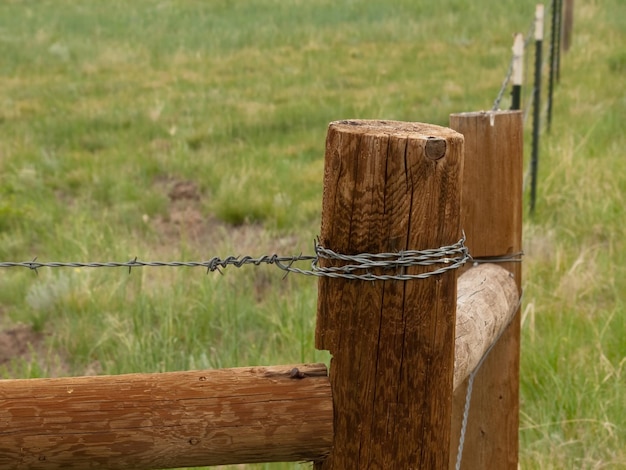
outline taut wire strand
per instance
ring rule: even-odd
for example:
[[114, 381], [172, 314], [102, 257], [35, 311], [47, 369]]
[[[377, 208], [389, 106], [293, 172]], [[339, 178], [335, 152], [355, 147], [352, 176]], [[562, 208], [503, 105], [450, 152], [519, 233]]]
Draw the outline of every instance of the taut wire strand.
[[[407, 250], [385, 253], [362, 253], [354, 255], [341, 254], [315, 243], [315, 255], [302, 255], [287, 257], [275, 254], [258, 257], [244, 256], [229, 256], [225, 258], [215, 257], [205, 261], [142, 261], [135, 258], [125, 262], [39, 262], [35, 257], [32, 261], [20, 262], [0, 262], [0, 268], [24, 267], [36, 271], [41, 267], [54, 268], [65, 267], [88, 268], [126, 267], [130, 270], [136, 267], [204, 267], [209, 272], [218, 271], [229, 266], [241, 267], [245, 265], [258, 266], [262, 264], [274, 265], [287, 273], [295, 273], [312, 276], [361, 280], [402, 280], [421, 279], [440, 274], [453, 269], [457, 269], [471, 259], [468, 251], [464, 244], [465, 240], [464, 236], [457, 243], [435, 249], [417, 250]], [[414, 266], [425, 266], [434, 268], [429, 271], [416, 274], [405, 273], [405, 269]], [[311, 270], [294, 267], [294, 262], [311, 261]], [[332, 266], [321, 266], [321, 260], [337, 264]]]
[[[510, 60], [508, 68], [500, 89], [494, 102], [492, 107], [492, 111], [496, 111], [498, 110], [505, 91], [512, 77], [514, 60], [514, 56], [512, 56]], [[532, 38], [532, 32], [536, 21], [534, 17], [530, 24], [524, 43], [524, 49], [525, 51], [530, 42]]]
[[492, 107], [492, 111], [497, 111], [505, 91], [510, 81], [513, 71], [514, 57], [512, 57], [509, 63], [508, 69], [500, 89]]

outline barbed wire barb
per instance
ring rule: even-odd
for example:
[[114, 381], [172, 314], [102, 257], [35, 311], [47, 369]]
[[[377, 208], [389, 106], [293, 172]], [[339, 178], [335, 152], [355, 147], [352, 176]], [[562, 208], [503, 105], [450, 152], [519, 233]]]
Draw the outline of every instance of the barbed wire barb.
[[[32, 267], [31, 265], [30, 269], [34, 271], [37, 276], [39, 275], [37, 268], [38, 267]], [[31, 263], [34, 264], [37, 259], [37, 257], [35, 256], [32, 261]]]

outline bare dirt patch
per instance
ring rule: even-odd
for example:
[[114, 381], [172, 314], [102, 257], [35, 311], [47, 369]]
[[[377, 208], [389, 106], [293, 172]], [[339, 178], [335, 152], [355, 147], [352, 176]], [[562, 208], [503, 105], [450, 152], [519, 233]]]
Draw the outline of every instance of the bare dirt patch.
[[53, 377], [69, 375], [69, 367], [60, 355], [50, 351], [46, 342], [47, 334], [36, 331], [30, 325], [19, 324], [4, 328], [0, 332], [0, 368], [8, 378], [22, 376], [25, 367], [29, 368], [36, 364], [38, 375]]
[[40, 348], [43, 340], [43, 334], [35, 332], [30, 326], [24, 325], [18, 325], [0, 332], [0, 366], [6, 366], [17, 359], [22, 359], [29, 360], [33, 352]]
[[209, 232], [209, 228], [202, 213], [201, 200], [202, 196], [196, 183], [189, 180], [175, 180], [165, 179], [156, 183], [167, 195], [169, 200], [168, 213], [164, 216], [158, 216], [152, 221], [152, 225], [159, 236], [161, 243], [165, 246], [175, 246], [183, 239], [193, 244], [203, 241]]
[[[5, 321], [0, 321], [0, 371], [4, 378], [23, 378], [26, 371], [35, 368], [36, 372], [35, 376], [52, 377], [60, 377], [72, 375], [72, 371], [69, 362], [65, 356], [52, 348], [48, 340], [50, 333], [36, 331], [32, 326], [23, 324], [8, 325]], [[80, 371], [78, 375], [99, 375], [102, 371], [99, 361], [95, 361]], [[0, 310], [0, 320], [3, 318]]]
[[[248, 256], [257, 257], [276, 254], [283, 256], [297, 255], [301, 250], [298, 246], [299, 240], [295, 235], [279, 236], [271, 233], [261, 224], [255, 223], [235, 225], [222, 221], [204, 209], [207, 197], [193, 180], [164, 179], [156, 182], [162, 192], [168, 196], [169, 202], [167, 214], [148, 221], [158, 237], [157, 247], [150, 247], [150, 251], [159, 253], [166, 257], [175, 257], [181, 246], [184, 246], [187, 259], [193, 258], [197, 261], [210, 259], [216, 256], [223, 259], [229, 256], [241, 257]], [[257, 301], [261, 302], [268, 294], [272, 286], [272, 275], [265, 270], [258, 270], [255, 274], [254, 290]]]
[[[203, 194], [196, 183], [190, 180], [164, 179], [156, 183], [168, 196], [169, 202], [168, 211], [165, 216], [158, 216], [149, 222], [159, 237], [159, 242], [163, 248], [179, 246], [182, 240], [188, 244], [192, 251], [201, 251], [204, 257], [210, 256], [245, 255], [257, 256], [276, 253], [285, 254], [283, 250], [295, 249], [298, 239], [294, 236], [283, 236], [279, 237], [271, 236], [263, 225], [254, 223], [250, 224], [233, 225], [220, 220], [211, 214], [206, 214], [203, 210], [203, 203], [207, 196]], [[227, 248], [234, 249], [234, 253], [217, 253], [212, 250]]]

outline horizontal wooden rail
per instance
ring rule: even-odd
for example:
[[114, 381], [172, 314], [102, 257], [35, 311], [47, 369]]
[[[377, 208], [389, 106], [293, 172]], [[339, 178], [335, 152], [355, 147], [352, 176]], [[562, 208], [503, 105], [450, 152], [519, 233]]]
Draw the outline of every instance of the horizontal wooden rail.
[[502, 267], [492, 264], [483, 264], [468, 270], [459, 277], [457, 287], [457, 313], [455, 333], [455, 358], [453, 387], [455, 391], [465, 380], [477, 366], [491, 345], [496, 342], [511, 321], [519, 307], [519, 298], [516, 282], [511, 273]]
[[[43, 379], [0, 380], [0, 469], [47, 469], [100, 467], [110, 469], [150, 469], [277, 461], [320, 461], [330, 452], [333, 436], [333, 402], [326, 368], [324, 364], [293, 365], [149, 374]], [[484, 353], [507, 325], [519, 305], [515, 282], [508, 271], [496, 265], [481, 265], [464, 273], [458, 280], [454, 388], [461, 384], [476, 366]]]
[[58, 469], [63, 468], [152, 469], [256, 462], [320, 460], [329, 451], [333, 434], [331, 393], [325, 364], [314, 364], [146, 374], [68, 378], [9, 380], [0, 381], [0, 469]]

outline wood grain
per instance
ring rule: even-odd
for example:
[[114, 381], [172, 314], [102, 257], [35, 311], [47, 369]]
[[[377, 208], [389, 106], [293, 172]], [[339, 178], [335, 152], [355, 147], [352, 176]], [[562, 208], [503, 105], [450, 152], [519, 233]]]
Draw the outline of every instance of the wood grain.
[[[421, 280], [405, 281], [367, 281], [320, 278], [319, 287], [316, 346], [332, 353], [330, 376], [333, 393], [335, 434], [332, 453], [325, 461], [316, 465], [318, 469], [401, 468], [441, 469], [447, 464], [450, 427], [456, 294], [456, 271]], [[327, 139], [320, 244], [337, 252], [351, 254], [434, 248], [455, 243], [461, 238], [459, 215], [463, 143], [461, 135], [446, 128], [426, 124], [389, 121], [342, 121], [329, 124]], [[426, 266], [405, 268], [407, 273], [416, 274], [427, 271]]]
[[459, 277], [457, 287], [457, 306], [455, 336], [454, 391], [458, 388], [476, 368], [483, 356], [491, 346], [501, 335], [512, 320], [519, 307], [519, 297], [517, 285], [510, 272], [496, 264], [482, 264], [467, 271]]
[[145, 469], [216, 465], [233, 463], [319, 460], [328, 453], [332, 439], [332, 397], [324, 364], [295, 365], [130, 375], [0, 381], [0, 469], [49, 469], [72, 468]]

